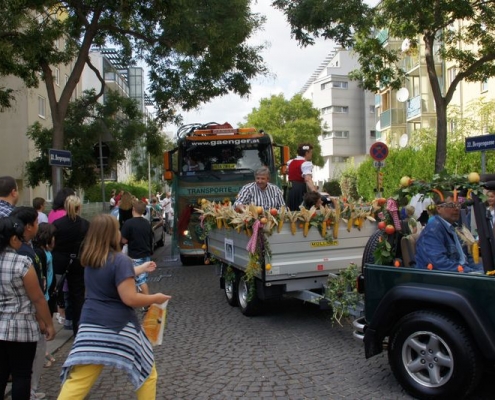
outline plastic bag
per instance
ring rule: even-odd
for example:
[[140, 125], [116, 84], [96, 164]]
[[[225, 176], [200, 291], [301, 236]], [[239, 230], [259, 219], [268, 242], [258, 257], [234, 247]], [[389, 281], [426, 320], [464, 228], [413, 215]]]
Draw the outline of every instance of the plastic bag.
[[149, 308], [144, 317], [143, 322], [143, 329], [148, 338], [153, 346], [161, 345], [163, 341], [164, 330], [166, 323], [167, 310], [168, 300], [161, 304], [152, 304]]

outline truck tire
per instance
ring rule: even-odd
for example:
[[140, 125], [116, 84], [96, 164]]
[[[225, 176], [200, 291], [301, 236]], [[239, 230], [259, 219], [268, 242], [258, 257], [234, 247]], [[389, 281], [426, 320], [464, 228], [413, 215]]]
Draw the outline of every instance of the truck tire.
[[447, 316], [433, 311], [416, 311], [405, 316], [396, 324], [389, 339], [388, 356], [390, 365], [394, 375], [404, 389], [413, 396], [422, 399], [454, 398], [459, 399], [463, 398], [475, 388], [480, 378], [482, 370], [482, 364], [479, 352], [467, 330], [463, 325]]
[[238, 274], [237, 281], [237, 294], [238, 304], [241, 311], [244, 315], [249, 316], [253, 316], [258, 314], [259, 310], [259, 303], [260, 301], [255, 293], [250, 296], [250, 288], [251, 284], [245, 281], [245, 273], [240, 273], [242, 274]]
[[238, 287], [238, 274], [234, 272], [235, 276], [234, 280], [227, 280], [224, 275], [223, 280], [224, 278], [224, 285], [223, 283], [225, 296], [228, 304], [233, 307], [237, 307], [239, 305], [238, 292], [237, 293]]
[[368, 240], [365, 246], [363, 254], [362, 262], [362, 266], [363, 268], [366, 263], [374, 263], [375, 259], [373, 254], [376, 249], [379, 242], [379, 239], [382, 235], [383, 231], [379, 229], [373, 233]]

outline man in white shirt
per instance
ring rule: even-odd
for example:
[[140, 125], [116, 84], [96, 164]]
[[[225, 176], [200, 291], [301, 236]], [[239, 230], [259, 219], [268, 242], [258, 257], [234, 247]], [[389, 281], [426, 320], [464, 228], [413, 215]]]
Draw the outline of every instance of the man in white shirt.
[[170, 215], [172, 212], [172, 205], [171, 192], [167, 192], [165, 196], [161, 201], [160, 203], [162, 207], [163, 211], [163, 216], [165, 221], [166, 227], [166, 232], [171, 235], [171, 229], [169, 221], [170, 217]]

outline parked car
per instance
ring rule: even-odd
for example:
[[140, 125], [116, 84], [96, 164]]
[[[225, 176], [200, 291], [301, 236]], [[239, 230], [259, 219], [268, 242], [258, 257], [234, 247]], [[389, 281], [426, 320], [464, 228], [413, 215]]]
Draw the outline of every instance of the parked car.
[[152, 229], [153, 234], [152, 237], [151, 250], [153, 254], [156, 248], [164, 246], [166, 233], [164, 227], [164, 220], [162, 214], [153, 212], [152, 207], [147, 204], [146, 212], [144, 216], [150, 222]]

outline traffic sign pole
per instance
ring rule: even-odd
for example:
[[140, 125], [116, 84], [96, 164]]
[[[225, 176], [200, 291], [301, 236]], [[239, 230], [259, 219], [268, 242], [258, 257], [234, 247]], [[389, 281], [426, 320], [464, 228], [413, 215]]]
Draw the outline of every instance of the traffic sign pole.
[[381, 188], [382, 190], [382, 184], [383, 174], [381, 171], [381, 169], [385, 164], [384, 160], [387, 158], [389, 151], [388, 147], [385, 143], [379, 142], [374, 142], [370, 148], [370, 155], [374, 160], [374, 165], [377, 169], [376, 192], [376, 197], [382, 197]]

